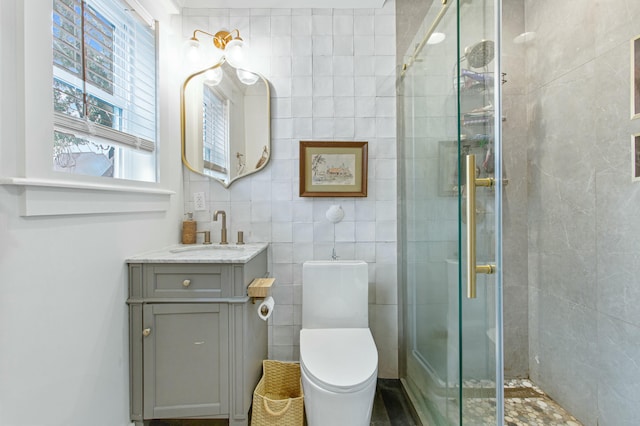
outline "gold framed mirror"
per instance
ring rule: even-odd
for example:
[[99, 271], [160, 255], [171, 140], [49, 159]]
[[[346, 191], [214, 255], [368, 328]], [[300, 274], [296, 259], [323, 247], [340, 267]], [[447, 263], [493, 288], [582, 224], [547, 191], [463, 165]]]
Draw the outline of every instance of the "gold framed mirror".
[[270, 89], [268, 80], [258, 73], [232, 67], [223, 58], [219, 63], [189, 75], [184, 81], [181, 91], [181, 114], [182, 160], [184, 165], [192, 171], [209, 177], [228, 187], [236, 180], [262, 170], [269, 161], [271, 150], [270, 117]]

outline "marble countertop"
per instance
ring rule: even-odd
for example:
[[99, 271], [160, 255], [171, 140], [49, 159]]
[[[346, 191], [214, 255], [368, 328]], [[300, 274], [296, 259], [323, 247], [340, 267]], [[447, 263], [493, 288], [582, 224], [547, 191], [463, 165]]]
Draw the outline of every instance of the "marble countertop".
[[226, 245], [214, 244], [209, 245], [199, 244], [191, 244], [189, 245], [179, 244], [143, 253], [126, 259], [126, 263], [246, 263], [263, 251], [268, 247], [268, 243], [247, 243], [243, 245], [238, 245], [232, 244]]

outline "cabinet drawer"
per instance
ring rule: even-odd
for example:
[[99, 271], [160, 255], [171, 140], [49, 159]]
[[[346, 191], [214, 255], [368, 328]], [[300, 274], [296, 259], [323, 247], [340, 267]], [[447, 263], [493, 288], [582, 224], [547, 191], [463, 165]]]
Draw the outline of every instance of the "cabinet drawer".
[[156, 298], [211, 298], [228, 297], [230, 274], [229, 266], [213, 265], [164, 265], [145, 265], [146, 270], [145, 297]]

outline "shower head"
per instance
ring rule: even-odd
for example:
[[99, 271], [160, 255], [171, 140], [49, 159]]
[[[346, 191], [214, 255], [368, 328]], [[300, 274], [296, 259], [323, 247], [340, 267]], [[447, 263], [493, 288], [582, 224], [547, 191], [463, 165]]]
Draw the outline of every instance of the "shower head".
[[494, 42], [491, 40], [481, 40], [481, 41], [465, 48], [464, 55], [470, 67], [475, 68], [480, 68], [485, 66], [493, 60], [494, 56]]

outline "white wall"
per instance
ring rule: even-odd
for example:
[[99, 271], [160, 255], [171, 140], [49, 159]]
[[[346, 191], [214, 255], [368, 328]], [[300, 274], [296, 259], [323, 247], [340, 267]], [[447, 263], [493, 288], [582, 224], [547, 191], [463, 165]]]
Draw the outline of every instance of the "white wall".
[[[44, 425], [51, 426], [112, 426], [129, 425], [128, 380], [127, 276], [124, 259], [138, 252], [178, 242], [182, 208], [178, 108], [179, 84], [172, 75], [171, 65], [161, 66], [160, 157], [162, 187], [174, 191], [167, 211], [154, 213], [103, 214], [30, 217], [20, 217], [23, 187], [10, 185], [0, 185], [0, 423], [4, 426]], [[33, 7], [51, 8], [50, 0], [31, 0], [27, 6], [20, 0], [2, 0], [0, 10], [0, 177], [18, 174], [24, 160], [20, 154], [25, 144], [22, 122], [24, 87], [21, 82], [19, 40], [23, 31], [20, 11], [22, 7]], [[172, 48], [172, 40], [166, 32], [161, 41], [161, 63], [174, 64], [167, 56]], [[41, 52], [30, 52], [36, 55], [50, 55], [50, 39], [42, 41]], [[41, 94], [43, 106], [50, 103], [51, 95], [49, 91]], [[51, 139], [42, 140], [42, 149], [49, 149]], [[49, 70], [43, 70], [43, 78], [47, 77]]]
[[[285, 360], [298, 360], [301, 319], [301, 265], [306, 260], [330, 258], [333, 245], [334, 228], [324, 217], [330, 204], [341, 204], [346, 213], [345, 219], [335, 227], [337, 253], [343, 259], [361, 259], [370, 263], [370, 324], [380, 355], [379, 373], [381, 377], [397, 377], [397, 317], [396, 180], [395, 43], [395, 0], [388, 0], [381, 9], [183, 9], [183, 38], [187, 39], [196, 28], [216, 33], [221, 28], [239, 29], [242, 36], [251, 45], [255, 71], [262, 73], [272, 84], [272, 154], [270, 164], [261, 172], [236, 182], [229, 189], [185, 170], [185, 211], [193, 211], [193, 192], [206, 192], [208, 211], [194, 213], [200, 229], [211, 228], [213, 241], [219, 241], [220, 222], [211, 222], [211, 213], [218, 209], [227, 210], [229, 241], [235, 241], [238, 229], [244, 231], [246, 241], [270, 241], [271, 272], [276, 279], [275, 298], [277, 305], [269, 324], [270, 358]], [[367, 198], [299, 198], [299, 144], [301, 140], [369, 141], [369, 167], [368, 194]]]

